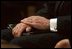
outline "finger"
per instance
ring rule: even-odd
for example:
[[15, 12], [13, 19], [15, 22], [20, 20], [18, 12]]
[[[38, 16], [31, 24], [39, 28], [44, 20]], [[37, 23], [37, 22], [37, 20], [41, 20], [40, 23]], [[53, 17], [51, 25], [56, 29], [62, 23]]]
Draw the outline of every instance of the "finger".
[[28, 18], [26, 18], [22, 20], [20, 21], [22, 22], [28, 21]]
[[17, 33], [16, 37], [20, 37], [24, 29], [20, 29], [18, 32], [18, 35]]
[[21, 28], [20, 24], [18, 24], [13, 28], [12, 33], [15, 37], [17, 34], [21, 33], [20, 30], [20, 26]]
[[26, 32], [30, 32], [32, 28], [29, 26], [26, 28]]
[[12, 34], [14, 37], [15, 29], [16, 28], [13, 28], [12, 30]]
[[17, 24], [12, 30], [13, 34], [18, 31], [19, 25]]
[[55, 48], [70, 48], [70, 44], [68, 39], [64, 39], [60, 41], [56, 44]]
[[15, 37], [18, 33], [16, 28], [14, 28], [12, 32], [12, 35]]
[[23, 31], [25, 31], [27, 26], [26, 24], [22, 24], [21, 22], [21, 26], [20, 24], [16, 32], [19, 33], [15, 35], [18, 37], [20, 37]]

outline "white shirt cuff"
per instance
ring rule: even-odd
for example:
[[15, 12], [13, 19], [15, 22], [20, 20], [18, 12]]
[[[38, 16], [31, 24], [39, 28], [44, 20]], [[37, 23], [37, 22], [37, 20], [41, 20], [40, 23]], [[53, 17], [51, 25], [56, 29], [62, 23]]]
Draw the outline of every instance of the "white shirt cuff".
[[50, 19], [50, 30], [54, 32], [57, 32], [57, 18], [52, 18], [54, 19]]

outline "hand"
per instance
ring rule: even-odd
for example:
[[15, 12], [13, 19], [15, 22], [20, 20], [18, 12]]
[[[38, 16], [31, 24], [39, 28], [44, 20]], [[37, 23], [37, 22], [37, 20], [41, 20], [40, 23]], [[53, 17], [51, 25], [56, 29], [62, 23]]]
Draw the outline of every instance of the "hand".
[[23, 31], [28, 31], [29, 32], [31, 28], [29, 25], [21, 23], [18, 23], [12, 30], [12, 35], [13, 33], [14, 37], [20, 37]]
[[25, 19], [21, 20], [21, 23], [24, 23], [29, 25], [37, 29], [41, 29], [42, 30], [50, 28], [49, 27], [49, 20], [44, 17], [38, 16], [31, 16], [27, 18], [23, 18]]
[[64, 39], [60, 41], [56, 44], [55, 48], [71, 48], [70, 43], [68, 39]]

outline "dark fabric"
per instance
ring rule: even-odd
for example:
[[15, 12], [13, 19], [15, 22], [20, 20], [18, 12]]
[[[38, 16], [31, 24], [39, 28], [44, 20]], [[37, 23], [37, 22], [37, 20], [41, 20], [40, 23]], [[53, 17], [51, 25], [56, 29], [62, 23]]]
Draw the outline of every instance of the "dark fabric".
[[61, 1], [60, 5], [59, 6], [56, 11], [56, 15], [54, 16], [64, 16], [71, 15], [71, 1]]
[[44, 34], [36, 34], [28, 36], [22, 36], [18, 38], [13, 39], [11, 42], [12, 44], [16, 44], [23, 47], [24, 48], [54, 48], [55, 44], [62, 39], [63, 39], [63, 36], [59, 36], [58, 34], [54, 33], [46, 33]]
[[57, 28], [59, 33], [68, 37], [70, 37], [71, 33], [71, 16], [64, 16], [62, 17], [58, 17], [57, 24]]
[[2, 30], [1, 31], [1, 39], [9, 41], [9, 42], [14, 38], [12, 34], [12, 31], [8, 29], [4, 29]]
[[[58, 23], [57, 23], [58, 28], [57, 29], [58, 29], [58, 34], [64, 36], [66, 38], [70, 39], [71, 42], [71, 16], [68, 16], [68, 15], [71, 15], [71, 1], [57, 1], [57, 2], [55, 2], [55, 4], [53, 4], [53, 7], [52, 4], [51, 5], [49, 3], [47, 3], [48, 4], [48, 9], [47, 8], [43, 8], [39, 10], [37, 13], [38, 15], [44, 16], [49, 19], [49, 18], [57, 18], [58, 17]], [[54, 5], [56, 5], [54, 6]], [[45, 11], [43, 12], [43, 11]], [[49, 6], [50, 5], [50, 6]], [[44, 15], [43, 15], [44, 14]]]
[[58, 34], [64, 36], [64, 38], [70, 39], [69, 40], [71, 44], [71, 16], [64, 16], [62, 17], [58, 17], [57, 24], [58, 29], [57, 27], [58, 30]]
[[37, 15], [40, 15], [45, 17], [49, 19], [50, 18], [54, 18], [60, 16], [66, 16], [71, 14], [71, 1], [53, 1], [55, 2], [50, 2], [44, 3], [48, 5], [47, 6], [46, 8], [43, 3], [43, 7], [38, 10], [37, 11]]
[[[50, 32], [46, 33], [42, 32], [44, 33], [34, 34], [22, 36], [18, 38], [13, 38], [13, 35], [11, 34], [11, 30], [7, 29], [1, 30], [1, 39], [5, 39], [6, 40], [11, 41], [12, 44], [16, 44], [25, 48], [29, 47], [27, 48], [31, 47], [32, 49], [33, 47], [36, 48], [36, 47], [43, 48], [53, 48], [55, 45], [59, 40], [67, 38], [70, 39], [71, 42], [71, 33], [70, 35], [71, 31], [71, 16], [64, 16], [66, 17], [62, 16], [64, 17], [58, 17], [58, 22], [57, 20], [58, 24], [57, 22], [58, 29], [57, 27], [58, 31], [58, 35], [57, 33], [52, 33], [51, 32], [49, 33]], [[38, 32], [39, 32], [39, 30], [37, 31], [36, 29], [35, 33]], [[33, 31], [34, 31], [34, 30], [33, 29]], [[40, 30], [40, 32], [41, 32], [41, 31]]]
[[13, 38], [12, 34], [10, 33], [12, 32], [7, 29], [5, 29], [1, 31], [1, 39], [7, 40], [8, 41], [12, 44], [15, 44], [20, 46], [24, 48], [50, 48], [54, 47], [57, 42], [63, 38], [63, 36], [59, 36], [58, 34], [54, 33], [47, 33], [37, 34], [25, 35], [18, 38]]

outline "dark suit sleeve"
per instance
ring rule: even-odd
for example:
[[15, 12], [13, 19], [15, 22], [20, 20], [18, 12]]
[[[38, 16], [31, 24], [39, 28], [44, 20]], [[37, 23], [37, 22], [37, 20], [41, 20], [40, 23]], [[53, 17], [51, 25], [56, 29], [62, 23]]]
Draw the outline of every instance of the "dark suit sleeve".
[[66, 35], [70, 35], [71, 31], [71, 16], [64, 16], [62, 17], [58, 17], [57, 22], [57, 28], [59, 33]]

